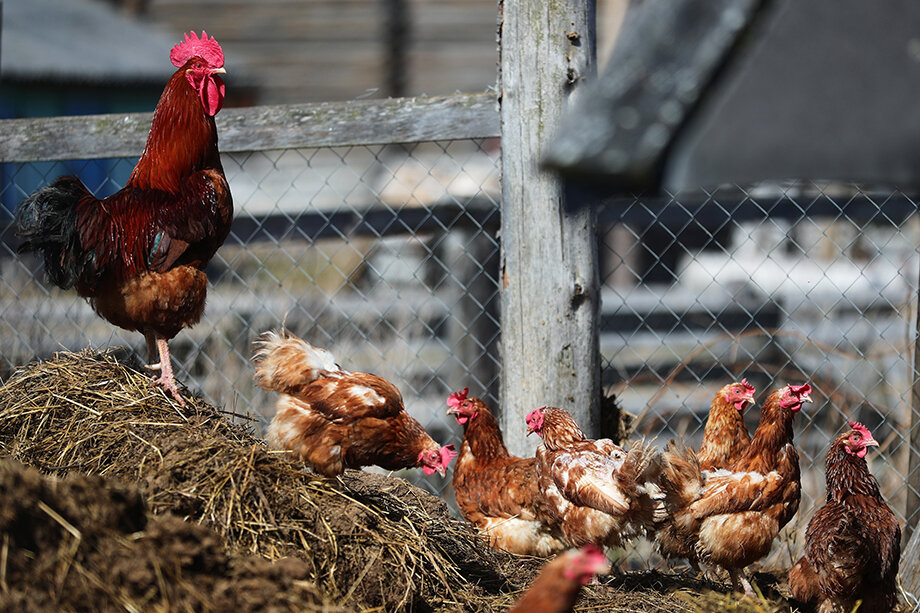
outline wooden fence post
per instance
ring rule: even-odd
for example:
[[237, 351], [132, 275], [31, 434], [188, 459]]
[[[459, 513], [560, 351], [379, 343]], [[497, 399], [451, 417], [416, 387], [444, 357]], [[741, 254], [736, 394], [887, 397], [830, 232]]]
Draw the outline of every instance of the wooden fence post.
[[568, 213], [562, 183], [556, 176], [540, 167], [540, 159], [572, 97], [596, 72], [595, 0], [519, 0], [500, 2], [500, 75], [502, 143], [501, 314], [502, 369], [500, 419], [510, 451], [529, 456], [538, 441], [525, 438], [524, 415], [533, 408], [548, 404], [568, 409], [588, 434], [597, 434], [599, 421], [599, 365], [597, 321], [599, 294], [596, 249], [596, 214], [590, 206]]
[[915, 337], [913, 366], [914, 366], [908, 439], [909, 447], [906, 506], [905, 511], [906, 524], [904, 534], [905, 540], [910, 539], [920, 520], [920, 294], [918, 294], [918, 310], [916, 317], [914, 333]]

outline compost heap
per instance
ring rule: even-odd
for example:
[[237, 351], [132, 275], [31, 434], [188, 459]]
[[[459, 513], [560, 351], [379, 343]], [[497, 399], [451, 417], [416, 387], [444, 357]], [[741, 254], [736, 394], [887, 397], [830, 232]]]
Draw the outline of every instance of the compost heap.
[[[0, 610], [59, 611], [351, 611], [355, 610], [498, 611], [510, 606], [544, 561], [492, 551], [466, 523], [453, 517], [443, 501], [398, 478], [351, 470], [338, 478], [318, 477], [282, 454], [268, 450], [251, 429], [230, 420], [220, 410], [186, 393], [188, 407], [180, 408], [151, 383], [149, 376], [120, 362], [115, 352], [62, 353], [18, 369], [0, 389], [0, 602]], [[706, 611], [687, 599], [703, 587], [698, 581], [661, 573], [632, 573], [586, 588], [581, 604], [593, 610]]]

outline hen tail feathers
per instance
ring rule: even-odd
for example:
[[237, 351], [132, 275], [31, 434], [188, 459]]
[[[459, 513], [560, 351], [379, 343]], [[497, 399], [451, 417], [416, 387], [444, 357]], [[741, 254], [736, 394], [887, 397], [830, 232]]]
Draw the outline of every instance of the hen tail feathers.
[[72, 175], [59, 178], [49, 185], [36, 191], [21, 203], [15, 216], [15, 232], [24, 241], [18, 248], [20, 252], [37, 251], [43, 257], [46, 274], [55, 285], [65, 289], [73, 287], [82, 276], [93, 259], [93, 254], [85, 252], [82, 248], [77, 227], [77, 205], [84, 197], [93, 197], [80, 180]]
[[698, 458], [692, 449], [681, 443], [671, 441], [666, 448], [662, 455], [663, 466], [661, 483], [666, 495], [666, 499], [673, 512], [684, 509], [699, 497], [704, 481]]
[[281, 393], [295, 394], [299, 388], [327, 374], [342, 372], [331, 353], [324, 349], [316, 347], [285, 331], [278, 332], [268, 331], [259, 336], [254, 343], [255, 349], [253, 360], [256, 367], [254, 377], [257, 384], [264, 389]]

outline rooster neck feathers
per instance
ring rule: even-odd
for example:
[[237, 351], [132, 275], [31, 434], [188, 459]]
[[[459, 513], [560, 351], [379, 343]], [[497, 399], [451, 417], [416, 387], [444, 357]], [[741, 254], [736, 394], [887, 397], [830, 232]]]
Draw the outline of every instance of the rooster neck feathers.
[[214, 119], [205, 112], [198, 95], [186, 78], [186, 67], [195, 60], [191, 59], [171, 77], [165, 88], [155, 110], [146, 146], [128, 182], [128, 186], [145, 190], [152, 189], [172, 193], [177, 192], [182, 181], [194, 172], [210, 168], [222, 169], [219, 156], [216, 125]]

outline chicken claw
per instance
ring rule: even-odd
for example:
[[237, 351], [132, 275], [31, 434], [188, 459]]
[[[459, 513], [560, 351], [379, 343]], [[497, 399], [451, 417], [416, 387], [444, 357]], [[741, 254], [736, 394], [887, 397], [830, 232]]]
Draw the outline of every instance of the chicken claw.
[[[165, 390], [171, 396], [183, 407], [187, 406], [185, 399], [181, 396], [173, 374], [167, 340], [164, 338], [157, 338], [155, 342], [161, 359], [158, 363], [146, 365], [146, 368], [152, 370], [160, 370], [160, 377], [154, 378], [153, 382]], [[148, 338], [148, 348], [152, 355], [152, 346]]]

